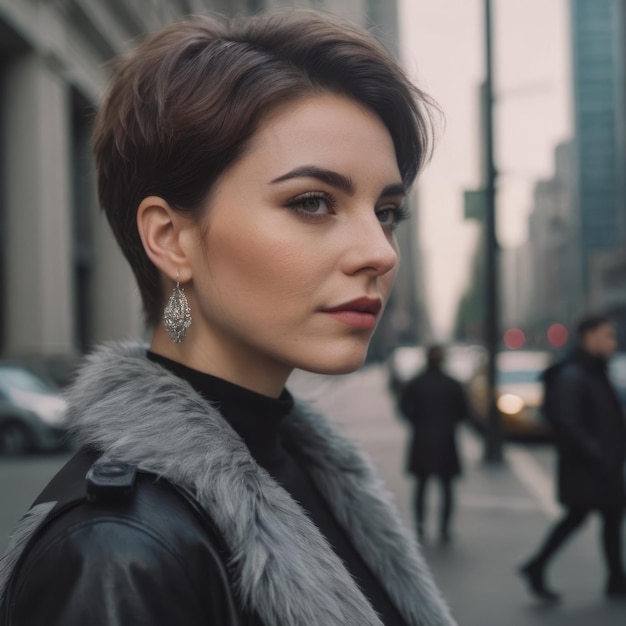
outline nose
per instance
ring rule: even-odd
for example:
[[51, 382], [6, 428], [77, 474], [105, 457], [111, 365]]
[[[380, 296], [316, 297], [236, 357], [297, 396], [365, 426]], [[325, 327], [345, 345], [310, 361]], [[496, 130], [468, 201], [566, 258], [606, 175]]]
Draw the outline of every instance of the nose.
[[364, 273], [377, 277], [392, 271], [397, 267], [399, 258], [398, 250], [395, 238], [391, 232], [383, 227], [374, 212], [370, 210], [367, 215], [354, 220], [347, 225], [349, 246], [348, 244], [344, 258], [344, 271], [348, 274]]

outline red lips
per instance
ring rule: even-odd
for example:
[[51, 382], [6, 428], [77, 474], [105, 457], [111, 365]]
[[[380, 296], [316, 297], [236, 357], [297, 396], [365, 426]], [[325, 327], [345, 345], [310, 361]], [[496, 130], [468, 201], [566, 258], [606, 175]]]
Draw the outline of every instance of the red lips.
[[380, 299], [363, 297], [345, 303], [335, 307], [324, 309], [323, 312], [328, 314], [336, 320], [355, 328], [362, 329], [373, 329], [376, 324], [376, 319], [382, 308], [382, 303]]
[[373, 314], [371, 315], [378, 315], [382, 307], [382, 303], [380, 299], [362, 297], [332, 308], [324, 309], [324, 312], [354, 311]]

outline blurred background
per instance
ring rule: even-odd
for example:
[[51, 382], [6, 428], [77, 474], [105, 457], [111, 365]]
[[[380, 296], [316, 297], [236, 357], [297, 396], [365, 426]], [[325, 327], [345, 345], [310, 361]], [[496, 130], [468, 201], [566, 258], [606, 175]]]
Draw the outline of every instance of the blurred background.
[[[529, 446], [528, 441], [550, 442], [550, 432], [538, 413], [542, 398], [538, 377], [543, 368], [571, 343], [572, 325], [583, 312], [602, 311], [616, 319], [621, 348], [610, 372], [626, 402], [626, 0], [492, 0], [493, 84], [490, 98], [485, 87], [485, 0], [0, 0], [0, 503], [0, 552], [11, 527], [53, 470], [66, 459], [61, 388], [68, 382], [81, 356], [102, 340], [145, 337], [138, 290], [97, 206], [89, 140], [94, 111], [107, 82], [106, 62], [146, 34], [187, 13], [206, 10], [233, 16], [286, 6], [316, 8], [338, 14], [370, 29], [397, 55], [413, 79], [439, 103], [446, 119], [439, 124], [437, 151], [410, 195], [412, 219], [398, 231], [403, 258], [395, 292], [371, 346], [368, 368], [339, 382], [298, 374], [292, 385], [318, 402], [368, 448], [394, 491], [404, 519], [411, 525], [411, 494], [402, 459], [407, 430], [396, 414], [396, 392], [424, 363], [424, 346], [436, 340], [450, 345], [447, 369], [466, 385], [473, 409], [473, 427], [464, 432], [462, 446], [469, 463], [459, 507], [460, 542], [446, 552], [425, 548], [462, 624], [622, 624], [624, 608], [607, 607], [589, 581], [602, 578], [593, 535], [562, 560], [562, 576], [576, 600], [559, 614], [536, 610], [512, 574], [516, 559], [521, 559], [557, 512], [552, 496], [550, 446]], [[485, 341], [489, 330], [497, 334], [497, 402], [504, 434], [511, 439], [503, 466], [488, 468], [481, 463], [480, 435], [488, 418]], [[486, 235], [487, 121], [492, 117], [497, 232], [492, 240]], [[486, 291], [487, 253], [493, 247], [499, 268], [495, 293]], [[491, 297], [500, 309], [496, 329], [485, 327]], [[490, 610], [479, 598], [501, 594]], [[580, 581], [571, 574], [581, 568], [587, 573]], [[62, 450], [51, 457], [31, 452]]]

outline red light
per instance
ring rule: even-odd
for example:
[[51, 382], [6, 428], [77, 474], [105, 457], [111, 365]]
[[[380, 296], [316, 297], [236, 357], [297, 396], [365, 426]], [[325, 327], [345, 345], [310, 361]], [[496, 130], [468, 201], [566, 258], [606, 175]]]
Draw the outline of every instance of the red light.
[[561, 324], [557, 323], [552, 325], [551, 325], [547, 331], [547, 337], [548, 341], [552, 347], [557, 348], [563, 347], [567, 343], [569, 335], [567, 330], [565, 326]]
[[517, 328], [509, 328], [505, 333], [503, 339], [504, 343], [506, 347], [512, 350], [520, 349], [525, 343], [526, 337], [524, 333], [521, 329]]

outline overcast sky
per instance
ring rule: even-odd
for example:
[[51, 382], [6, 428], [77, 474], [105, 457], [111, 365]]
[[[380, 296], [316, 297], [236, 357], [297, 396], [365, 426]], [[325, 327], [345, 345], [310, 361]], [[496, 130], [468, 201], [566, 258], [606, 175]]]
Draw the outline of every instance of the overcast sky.
[[[483, 0], [400, 0], [401, 48], [404, 63], [414, 80], [437, 100], [445, 113], [446, 123], [433, 160], [421, 177], [418, 185], [420, 204], [419, 223], [427, 284], [425, 297], [436, 333], [443, 339], [451, 329], [459, 295], [467, 282], [469, 266], [477, 235], [477, 224], [463, 220], [463, 190], [477, 187], [479, 180], [478, 144], [478, 86], [484, 78]], [[502, 172], [498, 200], [499, 238], [503, 246], [517, 245], [526, 238], [526, 224], [534, 181], [550, 176], [553, 170], [553, 151], [556, 144], [571, 136], [570, 56], [568, 0], [492, 0], [495, 38], [494, 50], [495, 89], [498, 100], [495, 119], [497, 169]]]

